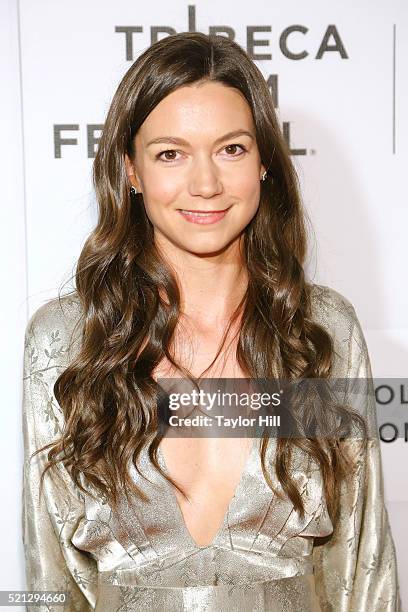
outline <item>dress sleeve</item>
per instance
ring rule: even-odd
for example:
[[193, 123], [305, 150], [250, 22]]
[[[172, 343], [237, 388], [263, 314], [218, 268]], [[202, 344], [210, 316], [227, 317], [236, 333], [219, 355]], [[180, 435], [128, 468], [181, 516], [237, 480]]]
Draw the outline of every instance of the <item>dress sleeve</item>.
[[[342, 482], [340, 490], [340, 514], [332, 535], [321, 543], [316, 542], [313, 551], [316, 592], [323, 612], [399, 612], [401, 608], [399, 593], [395, 547], [384, 500], [383, 478], [376, 412], [375, 396], [370, 363], [366, 342], [356, 313], [352, 307], [353, 313], [346, 371], [348, 379], [363, 378], [367, 381], [367, 391], [364, 395], [364, 407], [359, 412], [365, 417], [369, 431], [366, 450], [358, 452], [357, 470], [351, 479]], [[354, 446], [357, 440], [347, 439]]]
[[71, 538], [84, 512], [84, 500], [64, 467], [59, 469], [62, 481], [48, 475], [52, 470], [47, 471], [41, 496], [40, 491], [40, 476], [46, 461], [47, 450], [30, 458], [34, 451], [57, 438], [61, 432], [61, 410], [53, 395], [53, 386], [58, 375], [64, 368], [63, 359], [66, 349], [59, 329], [55, 330], [46, 323], [37, 322], [38, 310], [30, 320], [25, 331], [22, 422], [24, 447], [22, 506], [22, 535], [25, 558], [25, 570], [28, 591], [66, 591], [69, 596], [64, 606], [56, 605], [27, 606], [27, 610], [38, 612], [89, 611], [95, 609], [97, 568], [95, 559], [72, 545]]

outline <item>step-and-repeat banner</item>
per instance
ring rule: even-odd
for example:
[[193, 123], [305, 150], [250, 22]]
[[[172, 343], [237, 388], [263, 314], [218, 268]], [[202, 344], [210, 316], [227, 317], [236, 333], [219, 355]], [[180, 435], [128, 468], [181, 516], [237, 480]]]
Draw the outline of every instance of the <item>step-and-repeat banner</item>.
[[[2, 354], [3, 391], [2, 478], [4, 501], [0, 509], [4, 531], [0, 589], [24, 588], [20, 517], [22, 446], [20, 424], [22, 337], [27, 318], [47, 299], [56, 295], [64, 282], [68, 283], [85, 239], [97, 219], [91, 183], [91, 168], [107, 109], [119, 81], [139, 54], [156, 41], [175, 32], [194, 31], [230, 36], [246, 50], [265, 76], [298, 173], [303, 197], [313, 227], [308, 258], [308, 274], [315, 282], [333, 287], [353, 302], [366, 336], [375, 377], [398, 378], [385, 392], [401, 411], [408, 408], [408, 312], [405, 235], [408, 224], [406, 181], [408, 163], [407, 140], [408, 9], [404, 1], [392, 0], [388, 2], [323, 0], [281, 2], [217, 0], [167, 3], [162, 0], [145, 4], [129, 0], [99, 1], [3, 0], [0, 7], [0, 62], [3, 87], [0, 99], [3, 145], [0, 149], [2, 192], [1, 220], [2, 332], [6, 347]], [[408, 602], [408, 538], [405, 518], [408, 514], [408, 440], [390, 416], [390, 424], [381, 437], [386, 499], [397, 549], [403, 602]]]

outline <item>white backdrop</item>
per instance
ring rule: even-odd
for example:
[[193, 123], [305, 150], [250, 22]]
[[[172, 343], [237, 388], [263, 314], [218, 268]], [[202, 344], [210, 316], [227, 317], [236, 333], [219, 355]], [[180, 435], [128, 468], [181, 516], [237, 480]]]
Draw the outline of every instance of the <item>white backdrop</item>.
[[[318, 283], [329, 285], [343, 294], [354, 304], [365, 333], [375, 376], [408, 378], [408, 291], [405, 270], [404, 230], [408, 224], [406, 189], [408, 84], [408, 9], [403, 0], [375, 1], [325, 0], [271, 2], [256, 0], [239, 5], [233, 0], [200, 0], [195, 3], [157, 1], [143, 6], [130, 0], [104, 1], [1, 0], [0, 7], [1, 132], [2, 240], [0, 244], [3, 297], [1, 304], [2, 337], [6, 347], [1, 357], [4, 406], [1, 448], [2, 492], [1, 517], [4, 527], [0, 590], [24, 589], [21, 532], [21, 390], [23, 335], [28, 317], [70, 277], [84, 241], [97, 218], [90, 180], [95, 143], [113, 94], [122, 76], [141, 52], [157, 39], [175, 31], [221, 29], [220, 34], [230, 33], [249, 52], [270, 84], [280, 119], [287, 130], [306, 205], [314, 227], [308, 265], [309, 275]], [[408, 612], [408, 537], [405, 516], [408, 512], [407, 442], [402, 439], [382, 445], [386, 498], [398, 555], [402, 598]]]

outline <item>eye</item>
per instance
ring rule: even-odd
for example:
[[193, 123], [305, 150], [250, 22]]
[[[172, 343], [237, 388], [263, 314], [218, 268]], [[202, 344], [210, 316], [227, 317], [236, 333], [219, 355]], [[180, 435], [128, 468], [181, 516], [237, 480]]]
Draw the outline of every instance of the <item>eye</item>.
[[237, 155], [228, 155], [231, 157], [239, 157], [245, 153], [246, 152], [246, 148], [243, 145], [236, 143], [225, 146], [225, 149], [231, 149], [231, 148], [235, 149], [239, 146], [242, 150], [242, 152]]
[[178, 153], [178, 151], [174, 150], [165, 150], [156, 155], [156, 159], [160, 159], [160, 160], [165, 162], [166, 163], [174, 161], [175, 158], [166, 159], [162, 158], [162, 155], [170, 153]]
[[[156, 158], [165, 163], [170, 163], [178, 160], [174, 156], [169, 159], [166, 155], [171, 154], [173, 155], [179, 153], [179, 151], [171, 149], [168, 149], [161, 152], [156, 155]], [[239, 157], [243, 155], [248, 150], [242, 145], [237, 143], [233, 143], [228, 145], [224, 147], [225, 150], [229, 149], [231, 152], [231, 149], [236, 150], [237, 146], [241, 149], [241, 153], [233, 155], [229, 154], [228, 157]]]

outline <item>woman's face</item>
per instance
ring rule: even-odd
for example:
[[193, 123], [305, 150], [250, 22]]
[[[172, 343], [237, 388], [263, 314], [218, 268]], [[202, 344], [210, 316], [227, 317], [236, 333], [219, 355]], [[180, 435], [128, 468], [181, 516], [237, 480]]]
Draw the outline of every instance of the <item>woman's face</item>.
[[147, 215], [154, 227], [155, 240], [158, 245], [176, 248], [202, 256], [219, 253], [238, 242], [244, 229], [254, 216], [259, 206], [261, 176], [265, 169], [261, 163], [250, 106], [240, 92], [219, 83], [206, 82], [179, 88], [161, 101], [148, 116], [135, 136], [135, 157], [132, 162], [125, 156], [126, 169], [130, 182], [142, 193]]

